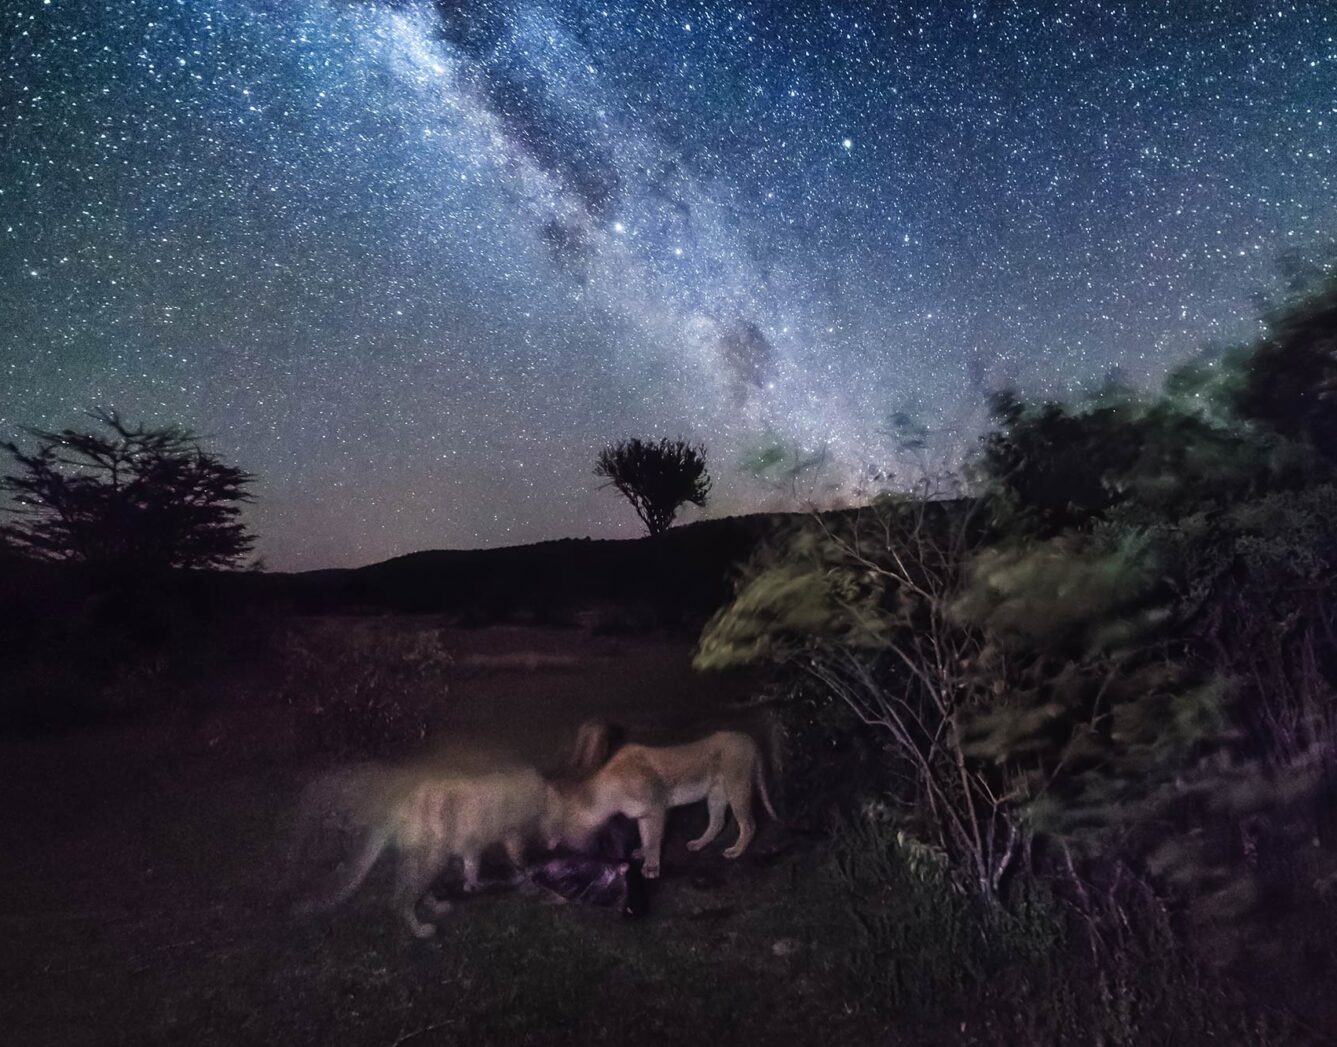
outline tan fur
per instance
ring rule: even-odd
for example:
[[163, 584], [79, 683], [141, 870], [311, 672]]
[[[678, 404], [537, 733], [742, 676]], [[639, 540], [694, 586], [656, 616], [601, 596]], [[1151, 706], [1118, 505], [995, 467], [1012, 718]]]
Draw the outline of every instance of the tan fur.
[[331, 908], [348, 899], [359, 888], [383, 851], [393, 848], [399, 861], [394, 905], [416, 937], [431, 937], [436, 927], [418, 918], [419, 904], [427, 906], [435, 917], [450, 910], [449, 902], [438, 902], [430, 896], [429, 888], [453, 855], [462, 858], [466, 891], [477, 889], [479, 864], [484, 851], [496, 844], [503, 845], [513, 865], [520, 866], [527, 840], [552, 834], [548, 818], [550, 788], [537, 772], [527, 768], [479, 774], [422, 777], [407, 787], [393, 788], [391, 803], [367, 821], [365, 844], [331, 889], [298, 905], [300, 914]]
[[326, 848], [335, 841], [345, 842], [348, 836], [364, 833], [380, 823], [423, 775], [405, 768], [372, 762], [363, 762], [334, 768], [317, 776], [306, 785], [299, 801], [293, 827], [288, 837], [286, 873], [292, 885], [305, 873], [305, 866], [319, 859], [322, 846]]
[[726, 810], [731, 808], [740, 828], [737, 841], [723, 852], [727, 858], [737, 858], [746, 850], [756, 832], [752, 808], [754, 786], [758, 788], [765, 808], [772, 818], [777, 818], [768, 795], [759, 748], [752, 738], [740, 732], [721, 731], [689, 744], [661, 747], [628, 744], [616, 752], [601, 769], [584, 781], [560, 789], [555, 821], [560, 838], [579, 847], [605, 821], [619, 813], [638, 820], [646, 878], [658, 877], [664, 825], [669, 808], [706, 800], [710, 822], [701, 836], [686, 845], [693, 851], [703, 848], [723, 830]]

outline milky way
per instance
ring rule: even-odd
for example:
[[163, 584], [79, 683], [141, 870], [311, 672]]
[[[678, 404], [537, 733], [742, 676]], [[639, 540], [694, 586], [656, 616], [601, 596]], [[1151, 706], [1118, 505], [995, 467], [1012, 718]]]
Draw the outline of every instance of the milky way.
[[633, 535], [635, 516], [590, 474], [597, 447], [623, 435], [682, 435], [706, 443], [717, 477], [714, 513], [771, 505], [776, 493], [738, 467], [750, 450], [775, 440], [826, 456], [826, 481], [843, 484], [894, 455], [888, 418], [907, 417], [959, 452], [977, 429], [986, 392], [1006, 384], [1057, 394], [1117, 373], [1145, 385], [1204, 343], [1248, 337], [1280, 254], [1315, 250], [1337, 233], [1337, 10], [1330, 3], [639, 3], [358, 3], [353, 0], [8, 0], [0, 8], [0, 430], [72, 424], [87, 407], [114, 406], [133, 419], [188, 424], [260, 479], [251, 518], [271, 567], [349, 566], [420, 548], [495, 545], [566, 535]]

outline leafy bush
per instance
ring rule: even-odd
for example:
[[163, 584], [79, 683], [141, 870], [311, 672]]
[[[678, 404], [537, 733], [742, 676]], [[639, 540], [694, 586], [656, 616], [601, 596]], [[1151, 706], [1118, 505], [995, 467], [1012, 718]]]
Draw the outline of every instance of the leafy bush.
[[[697, 667], [768, 664], [798, 697], [788, 715], [824, 746], [838, 731], [836, 709], [867, 739], [875, 774], [851, 782], [845, 810], [871, 794], [884, 798], [903, 837], [894, 849], [846, 829], [838, 850], [864, 941], [863, 976], [905, 1002], [980, 982], [982, 926], [1005, 918], [1013, 892], [1035, 882], [1019, 855], [1053, 856], [1075, 852], [1096, 870], [1134, 866], [1137, 886], [1094, 903], [1079, 891], [1073, 919], [1094, 944], [1090, 970], [1100, 998], [1071, 997], [1072, 1030], [1099, 1029], [1109, 1042], [1137, 1042], [1189, 1027], [1186, 1015], [1222, 1036], [1245, 1037], [1191, 998], [1213, 998], [1162, 902], [1188, 917], [1184, 931], [1226, 961], [1236, 954], [1222, 930], [1266, 932], [1258, 905], [1299, 890], [1314, 873], [1296, 852], [1310, 839], [1332, 842], [1337, 777], [1337, 550], [1330, 523], [1337, 512], [1337, 282], [1270, 315], [1268, 335], [1253, 348], [1177, 371], [1161, 395], [1142, 399], [1114, 389], [1083, 405], [1027, 404], [1008, 394], [995, 399], [996, 430], [985, 438], [966, 499], [934, 500], [928, 491], [879, 498], [858, 513], [820, 517], [758, 553], [700, 639]], [[931, 849], [933, 874], [905, 847], [912, 837]], [[923, 968], [901, 969], [894, 957], [923, 956]]]
[[71, 567], [31, 563], [19, 565], [0, 581], [0, 650], [4, 650], [3, 686], [0, 690], [0, 726], [32, 730], [87, 726], [115, 717], [158, 711], [198, 713], [211, 706], [236, 703], [266, 687], [255, 679], [267, 666], [278, 609], [213, 583], [210, 576], [198, 574], [164, 576], [132, 586], [106, 587]]

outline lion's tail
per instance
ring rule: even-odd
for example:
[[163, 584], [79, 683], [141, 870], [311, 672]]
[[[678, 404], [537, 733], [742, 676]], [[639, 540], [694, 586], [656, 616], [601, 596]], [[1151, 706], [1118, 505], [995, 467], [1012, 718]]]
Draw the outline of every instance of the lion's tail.
[[362, 849], [347, 870], [329, 890], [298, 902], [293, 909], [295, 915], [304, 916], [334, 908], [344, 903], [355, 893], [364, 881], [379, 857], [388, 845], [394, 833], [394, 826], [390, 819], [384, 819], [381, 824], [370, 830]]
[[281, 884], [285, 890], [292, 890], [300, 884], [306, 861], [316, 848], [316, 844], [334, 818], [346, 815], [347, 798], [341, 794], [347, 771], [326, 773], [308, 782], [301, 794], [295, 816], [288, 832], [286, 851], [284, 855]]
[[303, 791], [293, 823], [288, 833], [287, 845], [283, 862], [283, 884], [286, 889], [297, 886], [305, 859], [312, 849], [321, 827], [321, 815], [317, 795], [318, 783], [312, 782]]
[[765, 769], [762, 761], [758, 759], [755, 764], [755, 775], [759, 793], [764, 807], [771, 818], [777, 822], [781, 820], [770, 798]]

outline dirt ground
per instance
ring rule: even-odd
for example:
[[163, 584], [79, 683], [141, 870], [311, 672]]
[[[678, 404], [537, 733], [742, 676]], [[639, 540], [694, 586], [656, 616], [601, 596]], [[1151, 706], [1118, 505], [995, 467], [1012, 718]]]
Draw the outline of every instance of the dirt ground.
[[[682, 846], [700, 812], [681, 813], [671, 824], [665, 871], [646, 919], [625, 921], [612, 911], [574, 904], [559, 907], [505, 891], [467, 900], [429, 942], [413, 941], [388, 911], [384, 868], [346, 908], [302, 922], [289, 917], [279, 861], [287, 819], [302, 783], [329, 761], [295, 757], [274, 710], [250, 706], [186, 723], [140, 722], [54, 738], [0, 743], [4, 798], [0, 815], [0, 1041], [13, 1044], [326, 1043], [371, 1044], [604, 1042], [827, 1042], [848, 1016], [850, 1036], [867, 1032], [825, 982], [820, 961], [805, 948], [812, 918], [788, 897], [800, 857], [774, 826], [763, 832], [742, 862], [728, 863], [718, 856], [733, 830], [690, 863]], [[595, 714], [619, 722], [637, 740], [668, 742], [724, 725], [758, 726], [756, 717], [729, 711], [748, 695], [745, 680], [693, 674], [686, 642], [652, 637], [594, 637], [583, 631], [495, 627], [447, 633], [456, 668], [430, 735], [430, 752], [445, 761], [489, 760], [508, 753], [548, 768], [560, 761], [579, 722]]]

